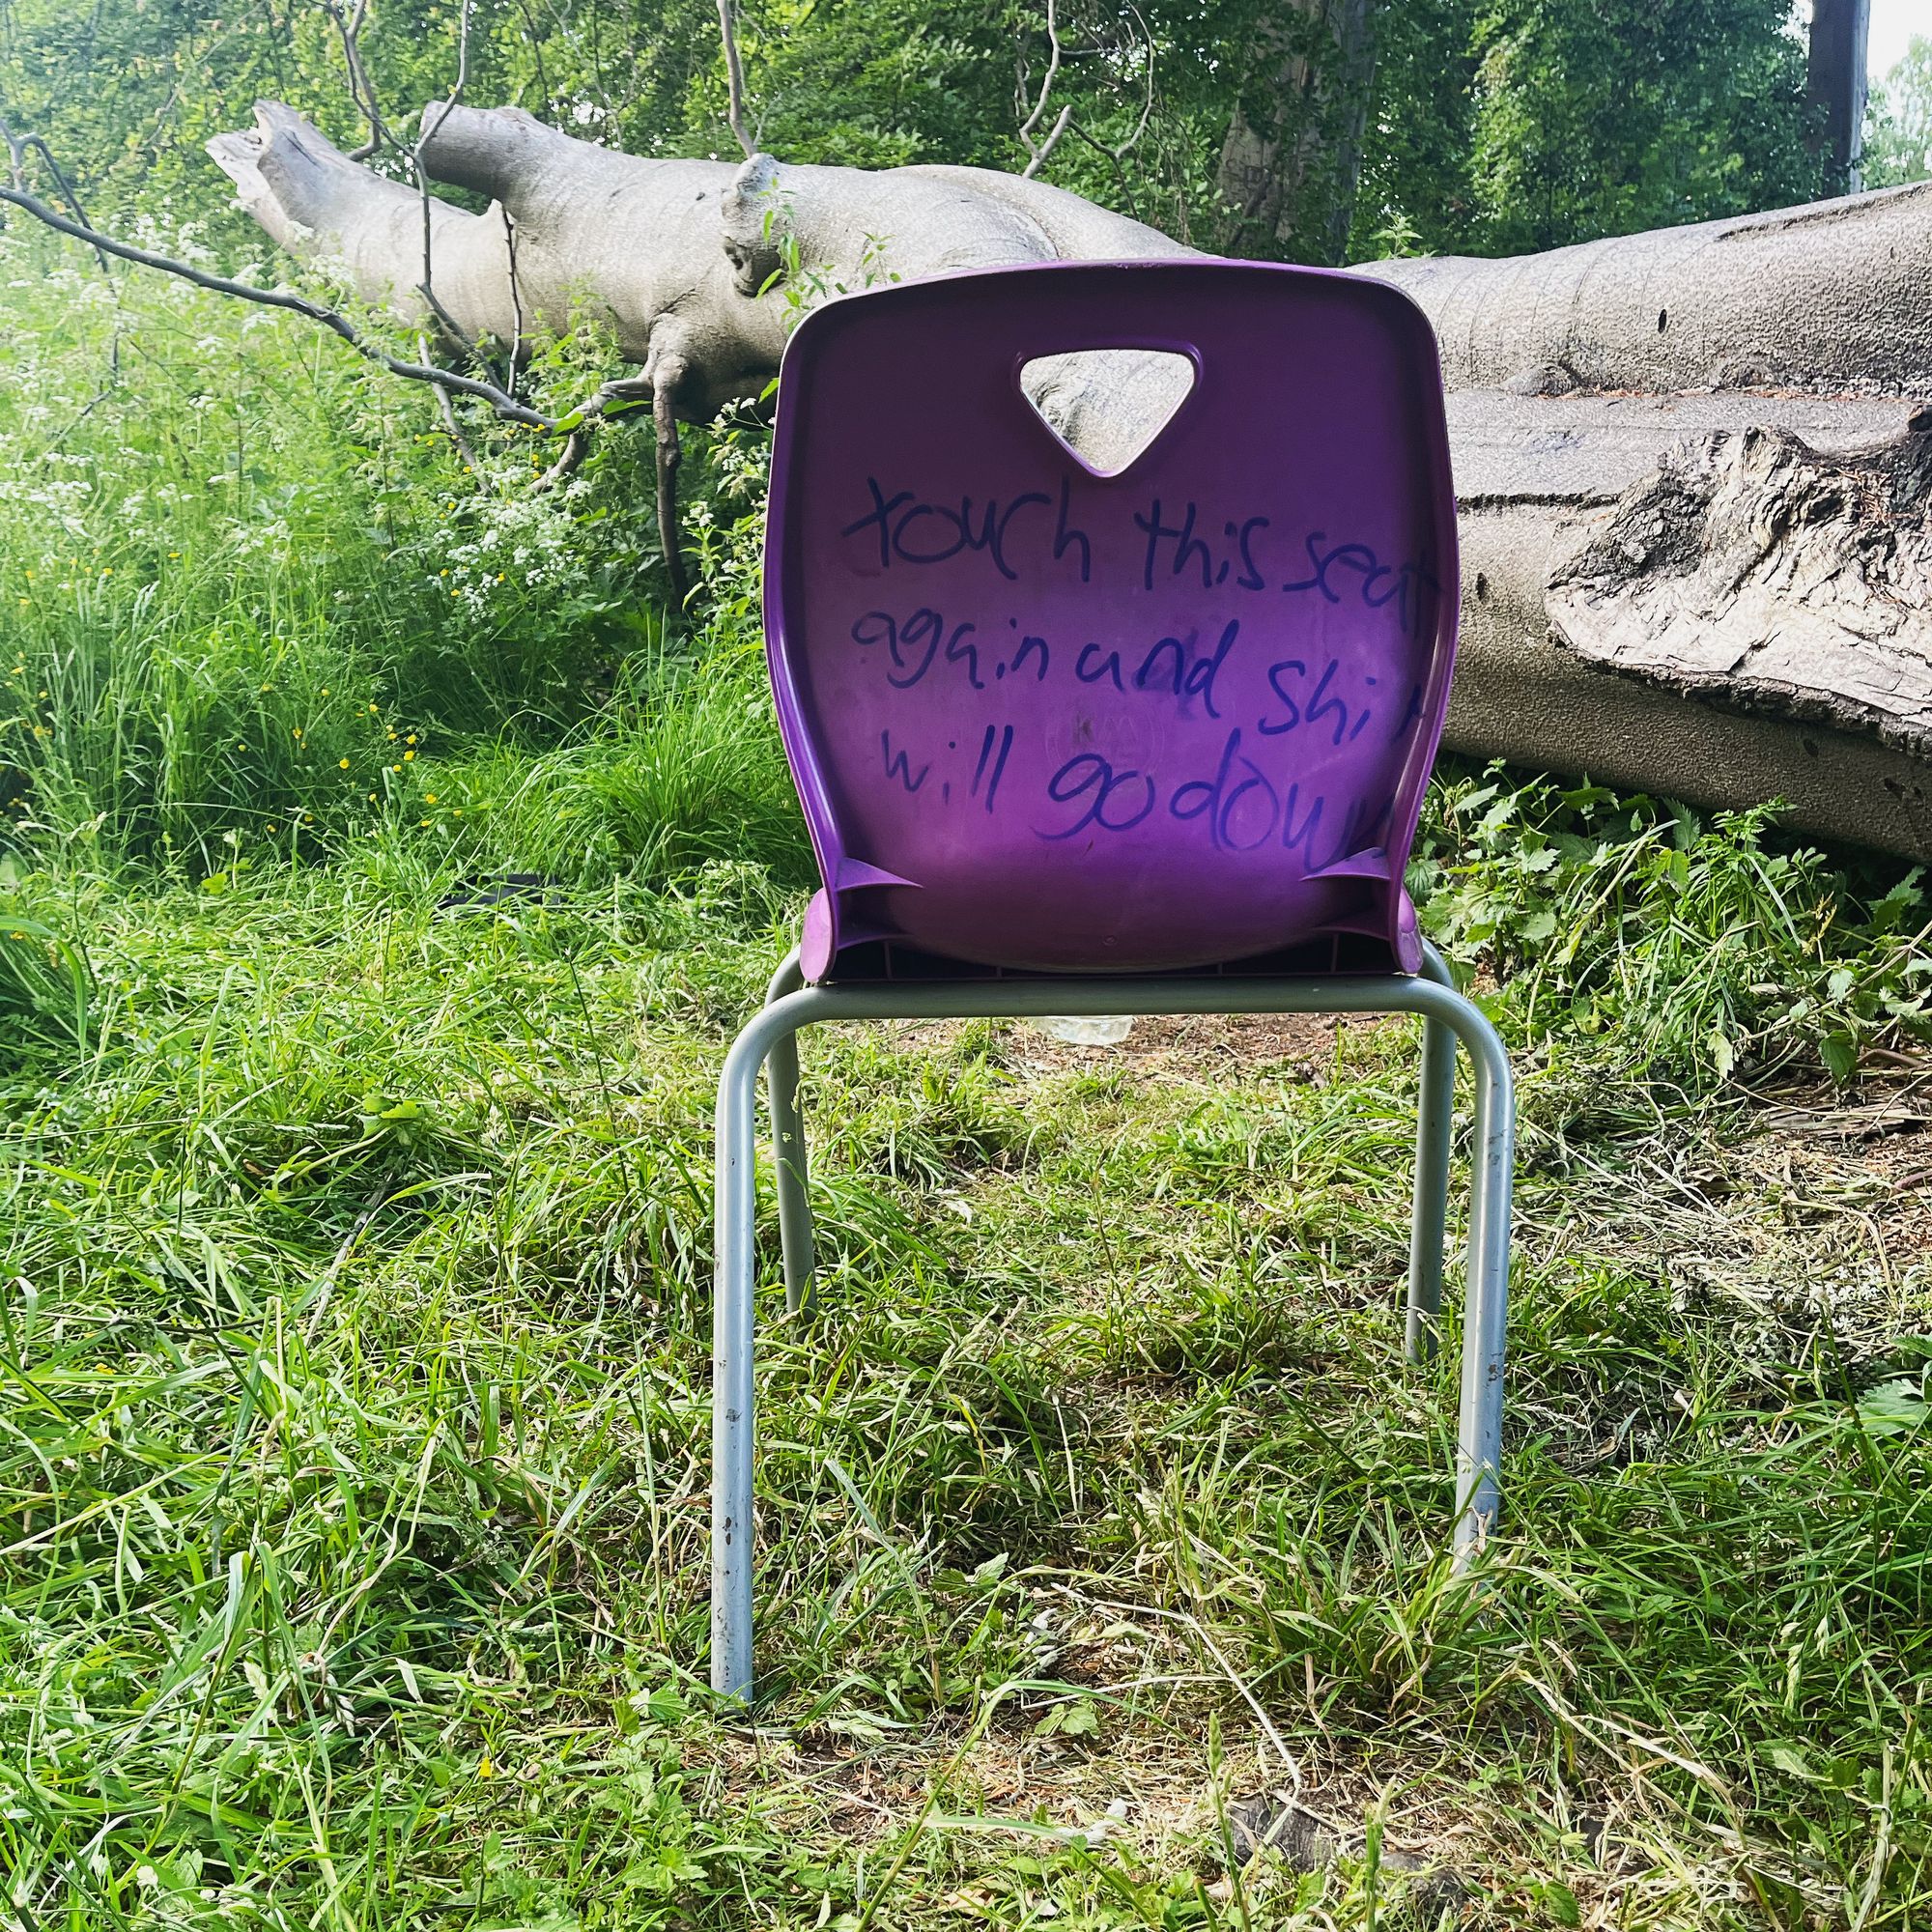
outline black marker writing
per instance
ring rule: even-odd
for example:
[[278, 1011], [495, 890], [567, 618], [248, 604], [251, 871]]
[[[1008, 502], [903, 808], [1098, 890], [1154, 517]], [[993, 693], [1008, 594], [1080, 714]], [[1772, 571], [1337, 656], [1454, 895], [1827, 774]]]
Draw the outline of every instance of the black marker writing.
[[1147, 653], [1133, 678], [1134, 689], [1143, 691], [1157, 683], [1170, 690], [1176, 698], [1202, 696], [1208, 718], [1218, 719], [1221, 715], [1213, 699], [1216, 679], [1238, 636], [1238, 620], [1229, 620], [1212, 654], [1197, 656], [1190, 665], [1188, 658], [1195, 639], [1192, 633], [1186, 644], [1172, 637], [1162, 639]]
[[[1132, 768], [1117, 774], [1109, 760], [1094, 753], [1081, 753], [1065, 761], [1047, 781], [1048, 798], [1058, 804], [1077, 803], [1084, 798], [1090, 800], [1081, 818], [1062, 831], [1038, 834], [1049, 841], [1071, 838], [1092, 825], [1109, 832], [1124, 832], [1140, 824], [1153, 810], [1156, 800], [1153, 781]], [[1115, 816], [1108, 816], [1110, 805], [1119, 791], [1126, 792], [1126, 799]], [[1143, 789], [1136, 800], [1134, 785], [1137, 780]]]
[[1067, 519], [1069, 503], [1069, 480], [1063, 476], [1061, 488], [1052, 555], [1057, 564], [1066, 550], [1076, 543], [1079, 547], [1081, 582], [1091, 582], [1092, 557], [1090, 540], [1083, 531], [1069, 526]]
[[[1331, 688], [1341, 665], [1331, 656], [1324, 665], [1311, 693], [1298, 688], [1308, 669], [1306, 662], [1298, 659], [1277, 661], [1266, 673], [1270, 688], [1286, 715], [1257, 719], [1256, 729], [1264, 737], [1278, 737], [1304, 725], [1333, 721], [1331, 742], [1335, 747], [1361, 734], [1374, 713], [1365, 698], [1357, 710]], [[1372, 675], [1363, 680], [1369, 686], [1378, 682]]]
[[1237, 726], [1228, 734], [1212, 780], [1192, 780], [1177, 787], [1169, 802], [1170, 815], [1182, 822], [1205, 816], [1212, 844], [1217, 848], [1248, 852], [1270, 839], [1279, 812], [1279, 797], [1260, 768], [1240, 753], [1241, 733]]
[[[867, 478], [872, 508], [839, 531], [847, 539], [869, 530], [877, 533], [880, 567], [889, 569], [895, 560], [914, 564], [943, 563], [964, 550], [985, 551], [1003, 577], [1018, 580], [1006, 554], [1009, 526], [1019, 512], [1032, 505], [1050, 506], [1052, 499], [1041, 492], [1024, 492], [1002, 505], [997, 497], [989, 497], [977, 509], [970, 494], [960, 497], [958, 508], [918, 500], [912, 491], [899, 491], [888, 497], [875, 477]], [[1076, 540], [1083, 549], [1083, 582], [1090, 562], [1085, 535], [1065, 526], [1065, 501], [1064, 493], [1055, 556]]]
[[892, 748], [889, 731], [883, 730], [880, 735], [886, 773], [889, 779], [897, 779], [908, 794], [917, 794], [924, 782], [931, 769], [930, 763], [922, 766], [916, 776], [912, 773], [909, 757], [903, 748], [895, 753]]
[[1075, 663], [1075, 675], [1081, 682], [1091, 684], [1109, 679], [1116, 691], [1124, 692], [1119, 650], [1110, 651], [1102, 659], [1100, 644], [1089, 641], [1081, 650]]
[[[1194, 559], [1199, 561], [1203, 589], [1213, 587], [1212, 560], [1207, 544], [1193, 534], [1197, 512], [1195, 503], [1187, 503], [1183, 522], [1175, 526], [1163, 523], [1160, 499], [1153, 500], [1146, 517], [1136, 512], [1133, 523], [1148, 535], [1144, 563], [1144, 587], [1151, 591], [1162, 542], [1172, 540], [1175, 545], [1171, 575], [1179, 576]], [[1221, 575], [1225, 578], [1228, 568], [1224, 564]]]
[[944, 641], [944, 662], [966, 664], [968, 681], [976, 691], [986, 688], [979, 672], [979, 649], [963, 640], [978, 629], [972, 622], [961, 622], [949, 633], [939, 612], [923, 606], [900, 623], [885, 611], [869, 611], [854, 622], [850, 634], [852, 640], [865, 648], [884, 642], [895, 670], [888, 671], [888, 682], [897, 689], [913, 689], [932, 667]]
[[989, 724], [984, 730], [971, 788], [972, 795], [980, 795], [981, 780], [986, 777], [988, 762], [992, 761], [991, 777], [986, 779], [983, 807], [989, 814], [993, 811], [998, 789], [1015, 735], [1014, 728], [1010, 724], [998, 729], [996, 752], [996, 727]]

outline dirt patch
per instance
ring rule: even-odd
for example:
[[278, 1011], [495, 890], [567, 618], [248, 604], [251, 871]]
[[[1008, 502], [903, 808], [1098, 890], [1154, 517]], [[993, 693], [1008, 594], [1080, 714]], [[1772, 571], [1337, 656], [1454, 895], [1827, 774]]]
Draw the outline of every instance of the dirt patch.
[[1217, 1073], [1291, 1062], [1300, 1078], [1313, 1078], [1332, 1065], [1339, 1020], [1336, 1015], [1311, 1013], [1156, 1015], [1138, 1018], [1125, 1041], [1114, 1046], [1085, 1047], [1065, 1043], [1030, 1025], [1015, 1024], [1009, 1046], [1015, 1068], [1037, 1074], [1124, 1066], [1143, 1077], [1188, 1082], [1213, 1079]]
[[1818, 1214], [1848, 1215], [1864, 1224], [1886, 1289], [1898, 1289], [1904, 1272], [1932, 1255], [1932, 1067], [1920, 1059], [1899, 1055], [1891, 1071], [1865, 1079], [1848, 1095], [1823, 1086], [1761, 1109], [1755, 1120], [1760, 1132], [1754, 1144], [1768, 1179], [1775, 1175], [1790, 1198]]
[[[1090, 1047], [1064, 1043], [1024, 1021], [1008, 1022], [1003, 1035], [1003, 1062], [1022, 1078], [1049, 1078], [1072, 1072], [1099, 1074], [1121, 1069], [1139, 1079], [1186, 1084], [1219, 1084], [1224, 1078], [1260, 1067], [1286, 1065], [1294, 1077], [1312, 1080], [1325, 1075], [1334, 1063], [1338, 1031], [1343, 1025], [1361, 1024], [1327, 1013], [1152, 1015], [1137, 1018], [1126, 1039], [1116, 1045]], [[923, 1020], [895, 1023], [895, 1036], [904, 1048], [943, 1053], [952, 1049], [969, 1021]]]

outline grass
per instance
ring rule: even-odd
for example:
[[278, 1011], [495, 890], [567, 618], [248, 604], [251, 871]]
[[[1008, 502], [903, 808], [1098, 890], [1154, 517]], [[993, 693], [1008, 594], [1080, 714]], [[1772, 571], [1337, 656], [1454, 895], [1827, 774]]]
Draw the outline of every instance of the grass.
[[[621, 443], [567, 504], [527, 512], [497, 448], [480, 492], [413, 399], [284, 331], [136, 284], [55, 273], [11, 236], [1, 433], [0, 599], [19, 720], [0, 742], [9, 836], [0, 883], [0, 1920], [21, 1926], [1350, 1928], [1405, 1923], [1403, 1850], [1460, 1873], [1469, 1925], [1913, 1929], [1932, 1916], [1930, 1275], [1916, 1117], [1924, 1062], [1925, 910], [1906, 867], [1808, 852], [1766, 824], [1491, 772], [1445, 772], [1416, 867], [1430, 924], [1474, 976], [1524, 1075], [1505, 1525], [1475, 1599], [1444, 1574], [1453, 1377], [1400, 1360], [1415, 1047], [1409, 1027], [1184, 1027], [1085, 1055], [995, 1024], [834, 1032], [809, 1050], [826, 1303], [809, 1322], [768, 1309], [761, 1367], [761, 1701], [750, 1716], [713, 1708], [705, 1682], [710, 1096], [724, 1046], [795, 923], [810, 868], [759, 689], [747, 547], [756, 445], [738, 433], [710, 454], [706, 604], [684, 624], [659, 620]], [[1245, 1800], [1286, 1791], [1345, 1829], [1345, 1856], [1321, 1873], [1229, 1856]], [[547, 882], [493, 900], [502, 870]]]

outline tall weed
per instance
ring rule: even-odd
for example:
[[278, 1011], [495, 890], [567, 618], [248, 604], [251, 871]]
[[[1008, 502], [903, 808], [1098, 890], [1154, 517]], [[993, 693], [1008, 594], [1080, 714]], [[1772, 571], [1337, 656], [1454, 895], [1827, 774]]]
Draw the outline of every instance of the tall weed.
[[[99, 271], [33, 235], [0, 235], [0, 273], [14, 320], [0, 346], [0, 474], [12, 510], [0, 523], [0, 809], [16, 841], [216, 870], [225, 835], [284, 838], [314, 853], [387, 822], [413, 823], [442, 804], [429, 768], [456, 743], [553, 747], [604, 705], [617, 663], [664, 640], [647, 466], [634, 462], [633, 431], [612, 430], [583, 471], [551, 492], [532, 489], [531, 474], [551, 461], [507, 435], [480, 446], [475, 469], [440, 428], [428, 392], [380, 376], [303, 325], [158, 280]], [[562, 351], [527, 381], [575, 384], [582, 376]]]

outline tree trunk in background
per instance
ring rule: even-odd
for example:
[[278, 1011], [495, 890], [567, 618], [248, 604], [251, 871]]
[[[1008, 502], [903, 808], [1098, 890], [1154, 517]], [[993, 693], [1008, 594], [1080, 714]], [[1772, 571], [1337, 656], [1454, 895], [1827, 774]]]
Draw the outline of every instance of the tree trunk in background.
[[1374, 73], [1376, 14], [1381, 0], [1277, 0], [1282, 12], [1258, 42], [1254, 60], [1264, 75], [1264, 106], [1252, 117], [1238, 100], [1221, 154], [1217, 185], [1234, 213], [1226, 241], [1230, 254], [1286, 255], [1338, 265], [1346, 256]]
[[1861, 185], [1860, 167], [1868, 90], [1867, 75], [1869, 0], [1812, 0], [1807, 74], [1807, 102], [1820, 121], [1814, 142], [1827, 162], [1827, 188], [1833, 193], [1857, 192]]

